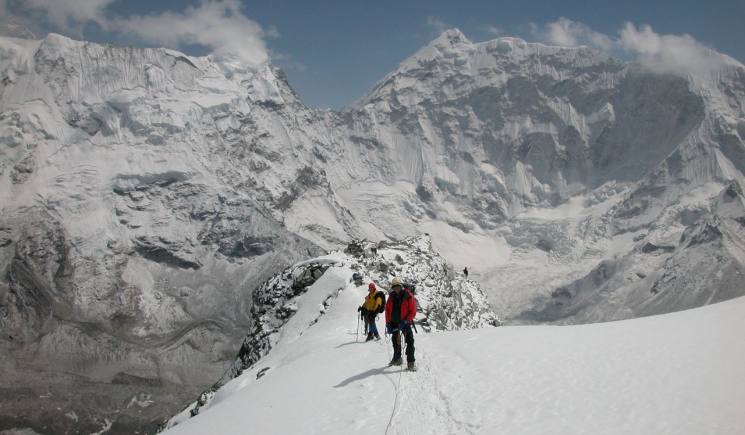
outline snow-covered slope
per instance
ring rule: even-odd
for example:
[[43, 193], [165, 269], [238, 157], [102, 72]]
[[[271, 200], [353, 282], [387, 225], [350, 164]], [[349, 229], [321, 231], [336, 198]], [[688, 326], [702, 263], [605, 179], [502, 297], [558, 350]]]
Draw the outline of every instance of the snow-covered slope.
[[491, 328], [415, 335], [418, 373], [385, 366], [392, 355], [389, 341], [362, 342], [355, 339], [355, 310], [366, 291], [347, 282], [354, 268], [336, 263], [297, 300], [297, 312], [284, 327], [271, 352], [219, 390], [195, 418], [188, 419], [188, 410], [173, 420], [168, 434], [240, 433], [399, 434], [481, 433], [560, 434], [617, 434], [640, 433], [671, 434], [736, 434], [745, 431], [742, 409], [745, 405], [745, 344], [740, 333], [745, 327], [745, 297], [699, 309], [619, 322], [574, 326], [532, 326]]
[[[236, 359], [220, 380], [183, 411], [182, 416], [197, 415], [212, 399], [217, 390], [231, 380], [253, 366], [271, 351], [285, 341], [285, 337], [296, 327], [309, 328], [317, 323], [335, 301], [343, 287], [331, 288], [326, 280], [320, 280], [331, 270], [360, 274], [362, 281], [353, 285], [366, 288], [370, 282], [376, 283], [382, 291], [389, 289], [389, 281], [395, 276], [402, 277], [409, 288], [416, 294], [418, 311], [414, 321], [422, 332], [468, 329], [500, 325], [499, 318], [490, 309], [483, 291], [477, 283], [452, 270], [440, 255], [433, 249], [429, 234], [396, 242], [381, 242], [355, 241], [349, 244], [343, 252], [337, 251], [326, 256], [301, 262], [278, 273], [264, 283], [254, 292], [251, 313], [254, 323], [242, 344]], [[329, 288], [307, 296], [307, 292], [317, 284]], [[319, 296], [325, 298], [315, 306], [307, 300], [316, 301]]]

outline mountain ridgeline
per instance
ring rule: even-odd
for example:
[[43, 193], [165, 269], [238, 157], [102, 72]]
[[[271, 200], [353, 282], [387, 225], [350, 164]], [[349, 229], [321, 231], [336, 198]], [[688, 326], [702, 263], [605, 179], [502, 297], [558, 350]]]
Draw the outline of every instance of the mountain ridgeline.
[[[489, 307], [485, 293], [477, 283], [454, 271], [432, 247], [430, 236], [426, 234], [394, 242], [383, 241], [376, 243], [359, 240], [352, 241], [343, 251], [335, 251], [326, 256], [303, 261], [287, 268], [270, 278], [254, 291], [251, 311], [253, 326], [246, 336], [233, 363], [219, 380], [182, 411], [166, 422], [163, 428], [169, 428], [199, 414], [201, 410], [211, 402], [220, 388], [260, 362], [277, 345], [290, 346], [299, 337], [286, 330], [286, 326], [293, 321], [292, 327], [300, 330], [300, 335], [314, 327], [336, 301], [344, 287], [333, 287], [325, 293], [320, 305], [309, 314], [301, 312], [305, 305], [314, 305], [303, 297], [330, 268], [353, 270], [363, 278], [361, 287], [367, 288], [368, 283], [377, 283], [382, 291], [390, 288], [390, 280], [395, 276], [407, 276], [406, 286], [416, 295], [418, 312], [413, 322], [424, 332], [474, 329], [500, 325], [499, 318]], [[257, 370], [257, 380], [273, 367], [265, 366]], [[355, 341], [361, 343], [365, 332], [357, 329]], [[349, 278], [350, 285], [354, 282]]]
[[659, 74], [639, 64], [621, 62], [585, 47], [553, 47], [508, 37], [474, 44], [457, 30], [449, 30], [406, 60], [356, 103], [341, 112], [306, 107], [292, 90], [281, 71], [270, 64], [248, 68], [165, 49], [126, 48], [76, 41], [52, 33], [42, 40], [0, 38], [0, 340], [3, 387], [0, 430], [27, 427], [41, 433], [110, 428], [114, 433], [146, 430], [184, 406], [231, 368], [247, 331], [257, 327], [252, 311], [254, 290], [284, 268], [359, 239], [395, 241], [428, 231], [451, 263], [467, 263], [452, 253], [460, 243], [475, 256], [484, 243], [499, 245], [470, 267], [484, 288], [494, 311], [506, 322], [578, 323], [613, 320], [686, 309], [742, 295], [741, 277], [745, 270], [745, 67], [721, 54], [721, 67], [707, 74]]

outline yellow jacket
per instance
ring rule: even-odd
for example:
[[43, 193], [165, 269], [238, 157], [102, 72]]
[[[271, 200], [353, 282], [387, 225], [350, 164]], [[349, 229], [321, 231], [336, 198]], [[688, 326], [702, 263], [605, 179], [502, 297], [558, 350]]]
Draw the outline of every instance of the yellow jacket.
[[366, 296], [362, 307], [369, 312], [373, 312], [377, 311], [381, 304], [381, 299], [375, 296], [377, 292], [373, 291], [375, 292], [371, 292]]

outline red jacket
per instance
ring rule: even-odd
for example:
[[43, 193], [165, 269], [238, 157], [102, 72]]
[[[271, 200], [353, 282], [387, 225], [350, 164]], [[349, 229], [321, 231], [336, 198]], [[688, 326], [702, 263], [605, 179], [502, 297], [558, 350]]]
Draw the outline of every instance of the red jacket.
[[[416, 314], [416, 300], [414, 296], [407, 287], [404, 291], [403, 300], [401, 301], [400, 316], [401, 321], [413, 321]], [[386, 324], [391, 322], [393, 307], [393, 297], [391, 293], [386, 301], [385, 314]]]

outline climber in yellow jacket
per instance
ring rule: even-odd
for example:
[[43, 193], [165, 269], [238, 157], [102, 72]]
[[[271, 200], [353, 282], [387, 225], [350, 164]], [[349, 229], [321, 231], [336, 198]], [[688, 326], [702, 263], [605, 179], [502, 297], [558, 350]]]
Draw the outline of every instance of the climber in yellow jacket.
[[376, 316], [384, 310], [385, 304], [385, 294], [381, 291], [377, 291], [375, 284], [371, 282], [368, 287], [369, 292], [364, 301], [362, 306], [359, 307], [358, 310], [364, 320], [367, 336], [366, 341], [369, 341], [373, 339], [379, 340], [380, 338], [376, 324]]

